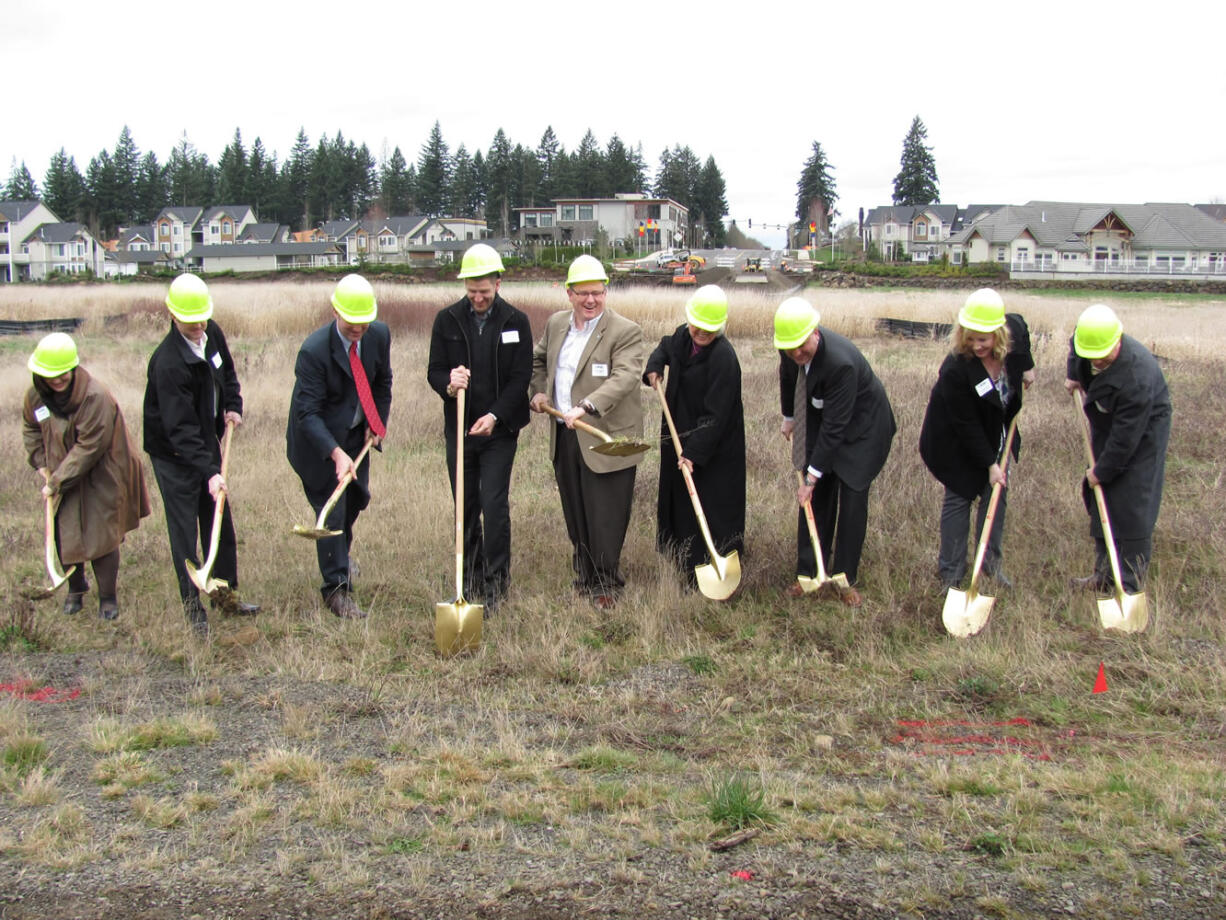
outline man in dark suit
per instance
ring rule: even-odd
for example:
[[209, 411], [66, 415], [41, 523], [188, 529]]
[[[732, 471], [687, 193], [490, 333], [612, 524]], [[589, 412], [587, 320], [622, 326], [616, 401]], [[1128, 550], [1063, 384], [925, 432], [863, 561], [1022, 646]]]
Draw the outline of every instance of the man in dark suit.
[[437, 313], [432, 330], [427, 371], [428, 384], [444, 399], [446, 457], [454, 495], [456, 463], [457, 392], [466, 390], [464, 429], [464, 597], [482, 599], [488, 614], [497, 608], [510, 586], [511, 534], [509, 490], [519, 431], [529, 422], [528, 387], [532, 372], [532, 339], [528, 318], [498, 294], [503, 266], [496, 249], [479, 242], [465, 252], [458, 277], [464, 282], [466, 297]]
[[[784, 437], [792, 441], [793, 467], [804, 474], [804, 484], [798, 487], [797, 573], [811, 577], [817, 572], [802, 506], [811, 500], [826, 568], [832, 573], [845, 573], [852, 588], [841, 596], [846, 605], [859, 608], [863, 600], [856, 587], [861, 551], [866, 530], [869, 488], [886, 461], [897, 426], [884, 387], [854, 343], [839, 334], [819, 328], [819, 312], [802, 298], [792, 297], [780, 304], [774, 319], [774, 345], [780, 352], [780, 389]], [[804, 592], [798, 582], [788, 588], [788, 596], [799, 596]]]
[[[202, 547], [210, 545], [216, 500], [228, 487], [221, 473], [220, 439], [228, 422], [241, 426], [243, 402], [234, 364], [221, 328], [212, 319], [213, 301], [203, 280], [192, 274], [182, 274], [173, 281], [165, 299], [173, 325], [149, 359], [143, 409], [143, 444], [150, 458], [162, 498], [168, 530], [172, 561], [185, 614], [195, 633], [208, 636], [208, 619], [197, 589], [185, 570], [186, 559], [198, 567], [197, 532]], [[212, 574], [237, 589], [236, 541], [230, 503], [225, 504], [221, 520], [218, 551]], [[260, 605], [238, 602], [235, 613], [258, 614]]]
[[377, 305], [371, 284], [356, 273], [341, 278], [331, 298], [334, 320], [311, 334], [303, 343], [297, 356], [287, 431], [287, 456], [316, 515], [345, 476], [354, 476], [324, 523], [326, 527], [343, 533], [316, 541], [322, 584], [321, 593], [329, 609], [340, 618], [355, 619], [367, 616], [352, 597], [349, 553], [356, 519], [369, 502], [369, 457], [355, 467], [354, 461], [368, 438], [377, 449], [383, 441], [391, 400], [390, 332], [385, 324], [376, 321]]
[[1073, 579], [1074, 587], [1093, 587], [1108, 593], [1114, 585], [1106, 544], [1091, 487], [1098, 484], [1103, 490], [1125, 591], [1132, 594], [1141, 590], [1152, 554], [1152, 539], [1162, 498], [1166, 454], [1171, 430], [1172, 406], [1167, 383], [1158, 361], [1138, 340], [1123, 333], [1123, 326], [1116, 313], [1102, 303], [1089, 306], [1078, 319], [1067, 360], [1065, 385], [1069, 392], [1081, 392], [1090, 429], [1095, 462], [1083, 480], [1083, 497], [1091, 519], [1091, 532], [1096, 548], [1095, 574]]
[[567, 293], [572, 309], [553, 314], [533, 352], [533, 371], [530, 389], [530, 409], [542, 413], [550, 403], [566, 417], [550, 427], [550, 449], [568, 533], [573, 546], [573, 567], [578, 576], [576, 586], [600, 609], [611, 609], [624, 582], [618, 566], [632, 507], [636, 465], [643, 454], [617, 457], [595, 453], [588, 448], [600, 442], [594, 436], [573, 427], [579, 419], [615, 437], [642, 437], [643, 416], [639, 390], [644, 361], [641, 327], [605, 307], [608, 278], [600, 261], [585, 254], [574, 261], [568, 270]]

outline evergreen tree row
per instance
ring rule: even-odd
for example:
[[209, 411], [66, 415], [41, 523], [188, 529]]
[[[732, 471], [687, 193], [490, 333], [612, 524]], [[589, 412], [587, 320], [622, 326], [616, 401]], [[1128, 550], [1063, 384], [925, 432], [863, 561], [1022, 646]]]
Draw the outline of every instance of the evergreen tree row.
[[437, 121], [412, 163], [398, 145], [377, 164], [366, 144], [324, 134], [314, 146], [301, 128], [287, 159], [268, 152], [258, 136], [247, 148], [239, 128], [214, 164], [183, 135], [163, 165], [151, 150], [142, 155], [125, 125], [114, 148], [97, 153], [82, 173], [74, 157], [61, 148], [52, 158], [39, 188], [24, 162], [14, 160], [3, 196], [11, 201], [40, 198], [62, 219], [87, 224], [96, 235], [113, 236], [119, 227], [150, 222], [166, 206], [252, 205], [260, 220], [306, 230], [322, 221], [412, 214], [484, 218], [495, 236], [507, 235], [517, 227], [514, 208], [544, 206], [559, 198], [604, 198], [628, 191], [672, 198], [690, 209], [691, 223], [703, 230], [711, 246], [724, 243], [723, 215], [728, 211], [725, 183], [713, 156], [702, 163], [687, 145], [664, 149], [652, 184], [640, 144], [630, 147], [615, 133], [603, 147], [589, 129], [573, 152], [568, 152], [548, 126], [534, 149], [513, 143], [499, 127], [487, 151], [469, 152], [462, 143], [452, 152]]

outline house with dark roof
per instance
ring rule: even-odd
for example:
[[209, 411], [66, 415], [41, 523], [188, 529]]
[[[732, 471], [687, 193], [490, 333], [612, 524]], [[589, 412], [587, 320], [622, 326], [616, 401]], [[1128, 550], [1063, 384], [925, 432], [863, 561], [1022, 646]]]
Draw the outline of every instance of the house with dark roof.
[[199, 220], [196, 231], [193, 235], [193, 244], [215, 245], [236, 242], [246, 226], [256, 223], [255, 214], [249, 205], [218, 205], [206, 209]]
[[59, 222], [59, 218], [42, 201], [32, 200], [0, 200], [0, 280], [7, 282], [29, 279], [29, 249], [23, 242], [30, 233], [41, 224]]
[[152, 224], [144, 224], [125, 228], [120, 226], [116, 251], [134, 252], [147, 251], [156, 249]]
[[343, 250], [337, 242], [237, 243], [194, 246], [186, 255], [187, 267], [207, 273], [220, 272], [272, 271], [303, 268], [328, 267], [343, 264]]
[[1226, 226], [1195, 206], [1182, 203], [1116, 204], [1033, 201], [1024, 205], [1002, 207], [971, 223], [950, 238], [951, 261], [996, 262], [1009, 267], [1012, 272], [1082, 272], [1098, 274], [1226, 274]]
[[939, 259], [947, 250], [946, 242], [967, 223], [1000, 207], [996, 205], [972, 205], [962, 209], [956, 205], [935, 203], [923, 206], [902, 206], [896, 205], [872, 208], [866, 216], [860, 233], [866, 250], [873, 245], [886, 260], [907, 260], [923, 262]]
[[162, 209], [154, 220], [153, 224], [156, 247], [169, 254], [176, 260], [182, 259], [193, 244], [193, 234], [203, 214], [203, 209], [199, 207], [168, 207]]
[[55, 273], [73, 275], [91, 272], [102, 278], [105, 259], [105, 249], [96, 241], [83, 224], [72, 222], [47, 222], [33, 229], [21, 242], [22, 253], [27, 256], [24, 278], [31, 280], [42, 280]]
[[168, 254], [159, 249], [129, 250], [116, 249], [105, 253], [103, 272], [106, 277], [130, 276], [156, 269], [171, 270], [174, 266], [174, 262]]
[[290, 241], [290, 233], [288, 225], [270, 222], [263, 223], [253, 223], [245, 226], [238, 237], [237, 242], [246, 244], [251, 243], [282, 243]]

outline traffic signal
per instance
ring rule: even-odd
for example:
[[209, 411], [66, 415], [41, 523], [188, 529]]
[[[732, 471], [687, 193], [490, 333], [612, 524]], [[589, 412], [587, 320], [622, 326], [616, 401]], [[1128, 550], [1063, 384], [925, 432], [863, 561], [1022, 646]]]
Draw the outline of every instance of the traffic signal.
[[809, 224], [809, 231], [811, 234], [816, 232], [816, 223], [812, 221]]
[[748, 219], [748, 229], [752, 229], [752, 218]]

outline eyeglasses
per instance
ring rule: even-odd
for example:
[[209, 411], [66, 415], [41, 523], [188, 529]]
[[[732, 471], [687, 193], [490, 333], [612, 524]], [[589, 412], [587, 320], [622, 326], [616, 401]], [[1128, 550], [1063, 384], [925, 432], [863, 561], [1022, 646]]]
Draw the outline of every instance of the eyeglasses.
[[593, 299], [599, 299], [604, 297], [607, 292], [603, 290], [601, 291], [593, 291], [581, 292], [572, 290], [571, 293], [577, 300], [584, 301], [590, 298]]

